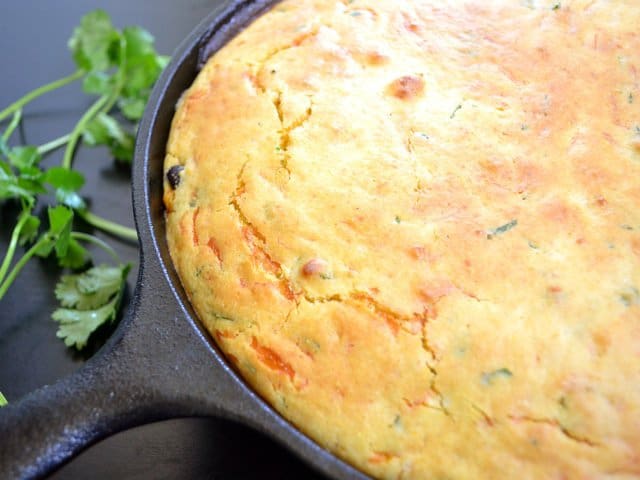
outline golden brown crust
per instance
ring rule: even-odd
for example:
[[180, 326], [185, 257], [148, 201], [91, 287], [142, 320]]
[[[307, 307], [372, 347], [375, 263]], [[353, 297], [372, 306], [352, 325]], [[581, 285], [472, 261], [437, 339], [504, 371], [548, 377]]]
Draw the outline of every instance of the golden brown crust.
[[248, 381], [286, 417], [326, 447], [368, 473], [383, 478], [513, 479], [640, 478], [640, 213], [640, 102], [638, 87], [640, 4], [634, 1], [536, 0], [448, 1], [299, 0], [281, 2], [212, 58], [178, 106], [167, 149], [166, 168], [184, 166], [177, 188], [165, 187], [169, 248], [188, 295], [204, 324]]

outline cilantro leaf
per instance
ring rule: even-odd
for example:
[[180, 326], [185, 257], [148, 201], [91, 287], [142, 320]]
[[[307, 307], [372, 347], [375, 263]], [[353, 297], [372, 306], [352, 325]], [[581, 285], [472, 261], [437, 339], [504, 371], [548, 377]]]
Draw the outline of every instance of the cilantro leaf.
[[139, 120], [142, 116], [144, 112], [148, 98], [122, 97], [118, 102], [118, 106], [125, 117], [131, 120]]
[[88, 72], [98, 70], [103, 71], [108, 69], [116, 64], [116, 58], [121, 36], [119, 32], [113, 27], [109, 16], [104, 10], [96, 10], [85, 15], [81, 20], [80, 24], [74, 31], [68, 43], [69, 48], [76, 64], [80, 69]]
[[61, 267], [65, 267], [73, 269], [78, 269], [86, 265], [88, 261], [88, 254], [86, 249], [76, 240], [72, 237], [70, 237], [67, 250], [64, 256], [58, 257], [58, 262]]
[[19, 221], [24, 216], [28, 217], [22, 227], [19, 238], [18, 243], [22, 246], [35, 240], [36, 236], [37, 237], [40, 224], [39, 218], [31, 215], [30, 210], [25, 210], [20, 214]]
[[102, 95], [110, 93], [114, 86], [113, 77], [101, 71], [94, 71], [87, 74], [84, 79], [82, 88], [85, 93], [97, 95]]
[[488, 230], [486, 237], [488, 239], [492, 239], [499, 235], [504, 233], [508, 231], [517, 226], [518, 222], [516, 218], [507, 223], [493, 229]]
[[55, 290], [56, 297], [60, 300], [62, 307], [57, 309], [52, 315], [53, 320], [60, 324], [56, 335], [63, 339], [66, 345], [78, 349], [84, 348], [91, 334], [102, 325], [115, 320], [128, 274], [130, 270], [130, 265], [121, 265], [117, 267], [110, 267], [103, 265], [89, 269], [84, 273], [73, 275], [64, 275]]
[[86, 206], [85, 202], [79, 194], [73, 191], [69, 191], [65, 189], [57, 189], [56, 192], [56, 200], [61, 203], [71, 208], [76, 209], [84, 209]]
[[85, 180], [83, 175], [77, 171], [60, 167], [52, 167], [45, 172], [45, 181], [55, 188], [56, 200], [61, 203], [75, 209], [80, 209], [85, 208], [85, 203], [77, 192], [84, 184]]
[[35, 146], [21, 146], [10, 148], [4, 142], [0, 142], [0, 155], [6, 159], [3, 160], [0, 156], [0, 200], [4, 200], [13, 199], [25, 201], [30, 205], [34, 205], [37, 194], [46, 193], [43, 183], [43, 173], [38, 166], [41, 157]]
[[153, 46], [154, 38], [149, 32], [139, 27], [128, 27], [123, 30], [124, 46], [124, 75], [125, 79], [121, 96], [118, 105], [124, 115], [131, 120], [140, 120], [152, 87], [167, 62], [167, 58], [157, 54]]
[[70, 236], [73, 217], [73, 212], [69, 209], [63, 206], [56, 206], [56, 207], [48, 209], [48, 214], [50, 225], [50, 232], [56, 239], [55, 244], [55, 248], [57, 256], [62, 257], [66, 254], [70, 240]]
[[85, 143], [90, 146], [107, 145], [111, 153], [116, 159], [128, 162], [132, 162], [135, 139], [134, 135], [126, 130], [111, 116], [105, 113], [101, 113], [90, 122], [85, 129], [83, 137]]
[[25, 201], [29, 204], [35, 204], [35, 196], [26, 185], [22, 181], [22, 185], [18, 178], [10, 172], [8, 174], [2, 163], [0, 161], [0, 200], [17, 199], [21, 199]]
[[11, 164], [21, 172], [26, 171], [30, 171], [34, 166], [38, 165], [41, 159], [41, 156], [38, 151], [37, 147], [29, 145], [27, 146], [18, 146], [14, 147], [7, 152], [7, 155]]
[[36, 253], [39, 256], [46, 257], [55, 249], [57, 257], [62, 259], [67, 253], [71, 237], [70, 235], [73, 216], [73, 211], [62, 205], [48, 208], [48, 216], [50, 225], [49, 229], [45, 234], [47, 237], [47, 241], [44, 241]]
[[507, 379], [512, 377], [513, 373], [507, 368], [503, 367], [489, 372], [483, 372], [481, 376], [481, 381], [483, 385], [489, 385], [493, 384], [495, 380], [502, 379]]
[[41, 169], [36, 166], [32, 166], [28, 167], [24, 166], [19, 172], [18, 181], [24, 184], [32, 185], [33, 193], [46, 193], [46, 190], [43, 185], [44, 177], [44, 173]]
[[17, 177], [15, 182], [18, 188], [29, 193], [29, 195], [35, 198], [35, 195], [42, 193], [46, 193], [46, 190], [43, 185], [43, 177], [42, 172], [35, 170], [30, 170], [27, 172]]
[[120, 290], [122, 281], [122, 269], [118, 267], [103, 266], [92, 268], [79, 275], [63, 275], [54, 292], [63, 307], [74, 308], [85, 310], [99, 307], [107, 303], [112, 296]]
[[64, 340], [64, 342], [68, 347], [75, 346], [76, 349], [80, 350], [86, 346], [89, 336], [103, 324], [114, 319], [116, 312], [115, 299], [103, 306], [96, 309], [83, 311], [63, 308], [59, 308], [52, 314], [52, 318], [60, 324], [56, 336]]
[[62, 188], [67, 190], [76, 191], [80, 189], [84, 184], [85, 181], [83, 175], [77, 171], [63, 168], [63, 167], [56, 166], [48, 169], [45, 174], [45, 180], [55, 188], [58, 189]]
[[8, 403], [8, 402], [3, 394], [0, 391], [0, 407], [3, 407], [7, 405]]

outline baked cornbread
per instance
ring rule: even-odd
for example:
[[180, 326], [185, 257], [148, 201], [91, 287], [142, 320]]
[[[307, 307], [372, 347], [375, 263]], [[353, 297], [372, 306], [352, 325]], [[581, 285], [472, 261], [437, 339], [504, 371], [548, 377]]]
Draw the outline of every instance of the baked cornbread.
[[286, 418], [328, 449], [373, 477], [410, 479], [640, 479], [640, 269], [640, 3], [636, 0], [405, 0], [298, 0], [280, 2], [211, 58], [177, 108], [167, 149], [165, 199], [169, 247], [186, 292], [203, 323], [246, 380]]

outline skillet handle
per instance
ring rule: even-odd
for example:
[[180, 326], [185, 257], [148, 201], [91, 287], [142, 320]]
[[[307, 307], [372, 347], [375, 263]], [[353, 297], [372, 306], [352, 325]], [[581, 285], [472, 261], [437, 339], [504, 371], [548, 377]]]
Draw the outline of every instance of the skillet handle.
[[239, 394], [237, 387], [223, 371], [226, 366], [213, 360], [209, 345], [185, 319], [155, 262], [150, 262], [140, 276], [131, 307], [109, 342], [77, 372], [51, 385], [32, 392], [17, 402], [0, 409], [0, 479], [39, 478], [51, 472], [80, 451], [104, 437], [131, 427], [171, 417], [199, 415], [221, 415], [233, 418], [233, 413], [219, 405], [233, 405], [233, 398]]

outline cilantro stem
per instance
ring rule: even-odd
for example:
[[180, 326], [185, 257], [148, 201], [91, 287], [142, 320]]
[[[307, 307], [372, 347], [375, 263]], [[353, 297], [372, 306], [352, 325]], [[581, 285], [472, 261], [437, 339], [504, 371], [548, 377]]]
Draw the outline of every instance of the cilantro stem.
[[124, 53], [121, 56], [120, 61], [117, 67], [116, 80], [114, 88], [107, 103], [103, 108], [102, 112], [107, 113], [111, 110], [117, 101], [124, 87], [125, 76], [127, 64], [127, 55], [125, 54], [127, 46], [126, 38], [122, 35], [119, 42], [120, 44], [120, 51]]
[[76, 212], [83, 220], [91, 225], [108, 233], [133, 242], [137, 242], [138, 238], [136, 230], [131, 228], [125, 227], [119, 224], [100, 217], [86, 210], [77, 210]]
[[0, 300], [3, 298], [9, 287], [26, 264], [43, 246], [52, 241], [52, 237], [48, 234], [45, 234], [23, 255], [0, 285]]
[[116, 103], [121, 93], [123, 86], [122, 76], [120, 75], [117, 81], [116, 86], [112, 93], [109, 97], [109, 101], [102, 107], [101, 113], [108, 113], [113, 107]]
[[82, 77], [86, 73], [82, 70], [78, 70], [70, 75], [44, 85], [31, 91], [0, 112], [0, 121], [1, 121], [27, 104], [36, 98], [46, 93], [66, 85]]
[[110, 96], [106, 95], [103, 95], [85, 112], [72, 131], [69, 136], [62, 163], [62, 168], [70, 169], [72, 165], [73, 156], [77, 143], [81, 136], [87, 125], [101, 110], [109, 101]]
[[[88, 123], [101, 113], [108, 113], [114, 106], [124, 86], [124, 68], [126, 65], [126, 56], [123, 55], [119, 68], [115, 89], [108, 95], [101, 96], [85, 113], [78, 122], [72, 131], [69, 136], [62, 163], [62, 168], [70, 169], [72, 165], [73, 156], [76, 146]], [[123, 50], [126, 46], [124, 39], [120, 39], [121, 47]], [[127, 238], [127, 235], [118, 234]], [[135, 237], [137, 241], [137, 234]]]
[[3, 280], [14, 256], [17, 245], [21, 231], [24, 225], [29, 218], [29, 215], [22, 215], [19, 221], [14, 228], [11, 237], [9, 246], [4, 258], [2, 265], [0, 267], [0, 283]]
[[105, 242], [98, 238], [92, 235], [87, 234], [80, 232], [73, 231], [70, 235], [75, 239], [91, 243], [101, 248], [110, 255], [117, 265], [121, 265], [122, 261], [114, 249]]
[[5, 131], [2, 136], [2, 140], [7, 143], [12, 134], [19, 124], [22, 116], [22, 109], [16, 110], [10, 123]]
[[66, 134], [44, 144], [38, 147], [37, 151], [40, 155], [44, 155], [60, 147], [68, 142], [71, 134]]

